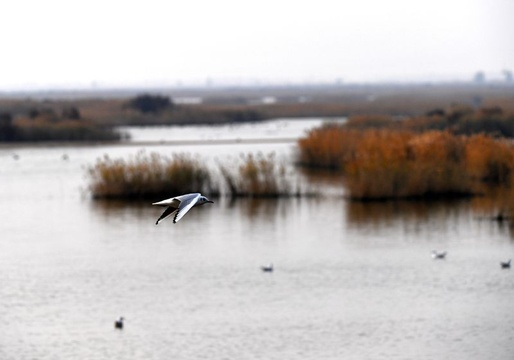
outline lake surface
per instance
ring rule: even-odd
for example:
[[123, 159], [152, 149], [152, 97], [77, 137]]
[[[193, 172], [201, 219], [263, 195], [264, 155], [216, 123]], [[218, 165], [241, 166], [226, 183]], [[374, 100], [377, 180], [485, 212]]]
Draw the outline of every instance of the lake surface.
[[[321, 181], [326, 197], [273, 200], [240, 200], [216, 199], [216, 203], [193, 209], [176, 225], [168, 218], [156, 226], [155, 221], [162, 210], [148, 204], [92, 201], [88, 195], [86, 169], [105, 153], [115, 158], [133, 156], [141, 147], [130, 144], [106, 146], [28, 146], [0, 149], [0, 359], [448, 359], [511, 359], [514, 351], [514, 270], [502, 270], [498, 263], [514, 256], [514, 238], [509, 225], [480, 219], [478, 199], [446, 203], [350, 203], [331, 189], [339, 185]], [[186, 151], [204, 158], [230, 161], [234, 154], [272, 151], [291, 160], [295, 145], [289, 141], [262, 144], [239, 142], [222, 145], [210, 143], [209, 139], [294, 138], [322, 121], [313, 119], [301, 122], [288, 120], [236, 127], [188, 127], [165, 129], [130, 129], [134, 142], [155, 142], [144, 149], [167, 154]], [[204, 141], [205, 145], [173, 145], [160, 143], [186, 138]], [[448, 251], [447, 260], [433, 260], [429, 252], [433, 249]], [[112, 322], [120, 316], [125, 316], [125, 329], [115, 330]], [[259, 267], [273, 262], [276, 271], [264, 274]]]

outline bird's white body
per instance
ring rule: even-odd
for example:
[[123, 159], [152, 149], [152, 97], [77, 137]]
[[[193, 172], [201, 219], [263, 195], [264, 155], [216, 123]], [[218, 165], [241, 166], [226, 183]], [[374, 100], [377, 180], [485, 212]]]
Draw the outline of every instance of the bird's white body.
[[175, 213], [173, 221], [175, 223], [179, 221], [191, 208], [202, 205], [206, 203], [212, 203], [214, 202], [199, 193], [191, 193], [187, 194], [178, 196], [153, 203], [152, 205], [166, 207], [166, 209], [161, 215], [156, 222], [157, 224], [162, 220]]

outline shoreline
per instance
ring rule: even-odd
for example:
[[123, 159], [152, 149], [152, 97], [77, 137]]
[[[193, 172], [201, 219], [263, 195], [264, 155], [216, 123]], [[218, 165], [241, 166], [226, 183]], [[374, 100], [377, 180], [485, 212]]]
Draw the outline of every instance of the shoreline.
[[0, 149], [6, 149], [30, 147], [34, 148], [51, 147], [87, 147], [110, 146], [138, 147], [143, 146], [183, 146], [187, 145], [192, 146], [215, 145], [227, 145], [250, 144], [267, 144], [294, 143], [299, 139], [294, 137], [286, 138], [250, 138], [246, 139], [240, 138], [233, 139], [199, 140], [171, 140], [149, 141], [101, 141], [97, 142], [93, 141], [61, 142], [11, 142], [0, 143]]

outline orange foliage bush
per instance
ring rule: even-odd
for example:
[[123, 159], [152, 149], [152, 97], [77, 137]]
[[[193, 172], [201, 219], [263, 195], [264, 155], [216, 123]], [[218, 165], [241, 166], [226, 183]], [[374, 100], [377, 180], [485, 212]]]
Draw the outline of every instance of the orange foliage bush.
[[419, 135], [405, 132], [379, 131], [367, 131], [356, 149], [357, 158], [346, 166], [347, 184], [351, 197], [358, 198], [384, 198], [427, 197], [447, 195], [460, 195], [470, 193], [471, 188], [464, 169], [464, 143], [459, 139], [447, 133], [439, 132], [431, 132]]
[[375, 199], [456, 196], [470, 195], [480, 192], [480, 185], [486, 183], [503, 186], [510, 185], [514, 172], [514, 147], [510, 143], [484, 135], [458, 136], [442, 131], [430, 131], [419, 134], [405, 131], [381, 130], [368, 130], [360, 132], [334, 127], [315, 129], [299, 142], [300, 163], [340, 169], [345, 173], [345, 181], [350, 197], [361, 199]]
[[300, 165], [338, 170], [343, 168], [344, 164], [355, 156], [355, 144], [362, 135], [359, 131], [349, 131], [337, 125], [331, 125], [314, 129], [309, 132], [306, 137], [299, 140], [298, 144], [300, 150], [298, 160]]

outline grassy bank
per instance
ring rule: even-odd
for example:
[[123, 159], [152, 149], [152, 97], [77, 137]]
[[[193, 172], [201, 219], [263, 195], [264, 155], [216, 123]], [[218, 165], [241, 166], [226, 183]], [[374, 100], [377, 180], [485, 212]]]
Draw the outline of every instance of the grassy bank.
[[39, 112], [35, 110], [26, 117], [19, 117], [15, 118], [9, 113], [0, 113], [0, 141], [5, 142], [38, 142], [61, 141], [116, 141], [122, 139], [123, 135], [117, 132], [110, 127], [101, 126], [95, 123], [81, 117], [79, 111], [73, 108], [64, 110], [61, 115], [51, 111]]

